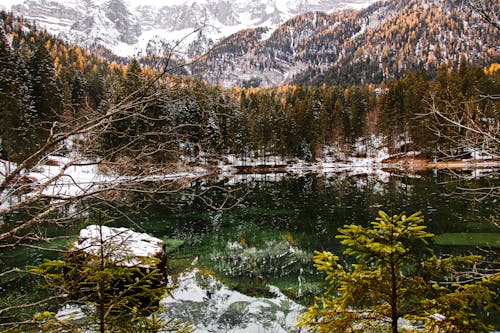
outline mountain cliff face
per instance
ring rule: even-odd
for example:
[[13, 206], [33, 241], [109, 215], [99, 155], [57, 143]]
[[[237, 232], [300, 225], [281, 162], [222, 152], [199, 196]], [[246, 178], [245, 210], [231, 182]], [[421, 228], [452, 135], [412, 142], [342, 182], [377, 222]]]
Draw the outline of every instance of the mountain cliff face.
[[[123, 0], [27, 0], [12, 7], [13, 12], [35, 21], [40, 26], [68, 41], [85, 46], [102, 45], [116, 54], [126, 56], [170, 55], [173, 49], [177, 56], [188, 61], [197, 60], [186, 68], [190, 73], [211, 83], [228, 87], [237, 86], [272, 86], [300, 82], [375, 83], [401, 76], [409, 70], [424, 69], [432, 73], [442, 64], [457, 65], [462, 58], [472, 63], [485, 64], [500, 60], [500, 34], [466, 6], [466, 0], [388, 0], [377, 2], [369, 0], [259, 0], [250, 2], [242, 0], [198, 0], [174, 1], [160, 7], [131, 4]], [[499, 12], [500, 3], [490, 2], [492, 12]]]
[[192, 68], [193, 73], [215, 84], [226, 86], [271, 86], [297, 82], [375, 83], [404, 75], [407, 71], [424, 69], [433, 73], [443, 64], [457, 66], [462, 59], [480, 65], [500, 60], [499, 32], [472, 12], [462, 0], [390, 0], [372, 5], [365, 9], [356, 11], [339, 11], [331, 13], [313, 12], [298, 15], [284, 23], [267, 35], [256, 29], [243, 31], [226, 39], [217, 45]]
[[[89, 46], [95, 43], [102, 45], [121, 56], [142, 55], [146, 52], [161, 54], [165, 47], [175, 48], [181, 53], [189, 52], [189, 56], [200, 55], [221, 39], [241, 30], [263, 26], [273, 29], [293, 16], [312, 10], [317, 10], [329, 12], [338, 9], [354, 7], [365, 7], [376, 0], [259, 0], [255, 1], [233, 0], [187, 0], [183, 2], [176, 1], [154, 6], [144, 5], [139, 1], [135, 4], [123, 0], [26, 0], [11, 7], [13, 13], [34, 21], [43, 28], [69, 41], [85, 46]], [[15, 2], [20, 0], [10, 0]]]

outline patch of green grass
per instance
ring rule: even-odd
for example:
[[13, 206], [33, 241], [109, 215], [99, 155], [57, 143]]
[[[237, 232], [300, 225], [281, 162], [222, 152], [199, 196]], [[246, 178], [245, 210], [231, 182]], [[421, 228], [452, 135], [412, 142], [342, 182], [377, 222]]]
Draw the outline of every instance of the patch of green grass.
[[165, 251], [166, 253], [170, 253], [174, 252], [179, 248], [185, 243], [185, 241], [181, 239], [169, 238], [162, 238], [163, 243], [164, 241], [165, 247]]
[[435, 237], [436, 244], [440, 245], [463, 246], [487, 246], [500, 248], [500, 233], [445, 233]]

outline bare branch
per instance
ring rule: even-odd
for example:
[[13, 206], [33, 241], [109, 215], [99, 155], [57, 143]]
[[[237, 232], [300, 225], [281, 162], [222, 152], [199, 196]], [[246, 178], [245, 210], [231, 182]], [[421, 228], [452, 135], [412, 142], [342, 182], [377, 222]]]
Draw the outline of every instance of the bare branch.
[[434, 122], [429, 123], [430, 128], [439, 136], [450, 142], [453, 142], [455, 147], [460, 150], [464, 149], [487, 153], [490, 156], [495, 159], [500, 159], [500, 118], [485, 113], [478, 105], [476, 101], [467, 101], [460, 104], [454, 104], [448, 101], [444, 107], [438, 107], [435, 94], [431, 94], [428, 111], [424, 116], [434, 120]]
[[30, 303], [28, 304], [24, 304], [16, 306], [12, 306], [0, 309], [0, 315], [4, 314], [3, 313], [11, 311], [24, 309], [41, 305], [46, 304], [53, 300], [58, 299], [60, 299], [65, 297], [65, 295], [57, 294], [59, 295], [52, 296], [39, 301]]
[[486, 0], [469, 0], [468, 4], [471, 8], [473, 10], [482, 17], [483, 20], [493, 26], [496, 30], [500, 32], [500, 18], [498, 17], [498, 13], [499, 7], [498, 2], [494, 1]]

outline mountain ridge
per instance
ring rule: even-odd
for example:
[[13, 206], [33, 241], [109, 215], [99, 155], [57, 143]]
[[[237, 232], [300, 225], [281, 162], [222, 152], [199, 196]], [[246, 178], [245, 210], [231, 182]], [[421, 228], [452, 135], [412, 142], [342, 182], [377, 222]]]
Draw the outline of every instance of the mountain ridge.
[[[442, 64], [457, 66], [462, 58], [471, 63], [486, 64], [500, 61], [499, 33], [466, 8], [466, 0], [387, 0], [370, 4], [374, 0], [316, 0], [288, 1], [260, 0], [243, 6], [243, 1], [212, 0], [194, 1], [157, 8], [144, 5], [133, 7], [122, 0], [87, 0], [83, 2], [70, 0], [62, 8], [59, 1], [26, 0], [23, 5], [12, 6], [21, 14], [26, 13], [28, 18], [53, 14], [39, 24], [64, 39], [95, 50], [102, 45], [113, 51], [117, 49], [142, 59], [143, 63], [154, 67], [158, 56], [173, 56], [179, 61], [186, 61], [185, 72], [213, 84], [229, 87], [266, 87], [294, 83], [341, 83], [345, 84], [378, 83], [393, 78], [400, 78], [405, 72], [424, 69], [433, 75]], [[333, 8], [334, 4], [341, 7], [352, 6], [358, 10], [309, 11], [295, 15], [291, 13], [307, 9]], [[492, 4], [492, 10], [498, 10], [498, 5]], [[167, 33], [168, 39], [162, 38]]]
[[104, 46], [120, 56], [137, 56], [154, 53], [161, 55], [162, 47], [175, 45], [181, 55], [185, 56], [202, 54], [217, 42], [239, 31], [250, 28], [263, 27], [275, 28], [295, 15], [314, 10], [329, 11], [351, 7], [362, 8], [376, 1], [374, 0], [301, 0], [295, 1], [259, 0], [248, 3], [242, 0], [231, 1], [225, 0], [188, 0], [183, 3], [176, 1], [167, 5], [155, 6], [136, 1], [132, 2], [123, 0], [106, 0], [64, 1], [26, 0], [22, 3], [18, 0], [14, 0], [6, 3], [15, 14], [36, 22], [39, 26], [68, 41], [88, 47], [96, 43]]
[[[457, 66], [463, 57], [469, 63], [484, 65], [500, 61], [499, 32], [472, 12], [464, 10], [465, 1], [457, 0], [442, 1], [428, 0], [410, 0], [396, 1], [392, 0], [377, 3], [359, 11], [340, 11], [329, 14], [317, 12], [297, 15], [278, 27], [267, 39], [259, 41], [253, 40], [255, 46], [243, 54], [220, 51], [226, 49], [231, 50], [231, 45], [216, 48], [199, 63], [194, 65], [193, 74], [212, 83], [228, 87], [235, 86], [272, 86], [291, 83], [347, 83], [352, 84], [377, 83], [394, 78], [400, 78], [408, 71], [427, 70], [432, 76], [442, 65]], [[237, 43], [244, 44], [249, 40], [240, 39]]]

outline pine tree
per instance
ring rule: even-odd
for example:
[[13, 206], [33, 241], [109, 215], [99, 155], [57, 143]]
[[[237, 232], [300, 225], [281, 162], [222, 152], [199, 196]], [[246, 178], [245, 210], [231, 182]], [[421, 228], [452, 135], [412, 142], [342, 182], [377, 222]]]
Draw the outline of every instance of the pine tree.
[[71, 103], [73, 111], [77, 111], [84, 102], [85, 94], [87, 87], [87, 83], [85, 79], [80, 72], [76, 72], [73, 76], [71, 80], [70, 87], [71, 99]]
[[27, 121], [30, 115], [34, 113], [34, 107], [31, 95], [31, 81], [29, 72], [23, 59], [19, 54], [12, 51], [8, 45], [1, 29], [0, 30], [0, 134], [2, 151], [6, 158], [14, 162], [19, 162], [36, 149], [36, 143], [34, 131]]
[[126, 70], [126, 75], [121, 85], [123, 97], [133, 94], [139, 94], [144, 88], [145, 79], [142, 73], [142, 71], [137, 59], [133, 58]]
[[196, 157], [199, 153], [200, 145], [203, 138], [203, 130], [200, 125], [203, 119], [203, 112], [200, 107], [198, 103], [195, 99], [188, 98], [185, 103], [185, 109], [179, 109], [178, 111], [181, 115], [182, 119], [179, 120], [179, 124], [184, 124], [186, 127], [184, 131], [186, 133], [188, 142], [192, 145], [193, 149], [191, 153], [193, 153]]
[[215, 112], [210, 112], [208, 115], [204, 133], [204, 136], [208, 142], [207, 141], [208, 146], [214, 150], [219, 147], [219, 146], [221, 142], [221, 131], [219, 123], [219, 120]]
[[18, 101], [14, 98], [12, 90], [13, 83], [12, 66], [12, 60], [11, 51], [4, 34], [3, 29], [0, 29], [0, 134], [1, 142], [0, 140], [3, 158], [8, 158], [9, 153], [13, 150], [10, 146], [8, 130], [12, 128], [16, 114], [13, 110], [17, 109], [16, 105]]
[[48, 133], [53, 124], [59, 117], [62, 111], [63, 105], [63, 98], [59, 84], [58, 86], [54, 66], [52, 60], [43, 42], [39, 42], [38, 46], [29, 60], [28, 66], [31, 82], [31, 89], [30, 93], [33, 103], [33, 109], [25, 114], [26, 127], [33, 133], [34, 144], [39, 145], [48, 135]]
[[100, 106], [105, 94], [105, 85], [104, 81], [105, 77], [104, 71], [100, 70], [96, 65], [95, 68], [91, 72], [87, 74], [87, 77], [86, 81], [88, 82], [87, 87], [87, 93], [89, 97], [89, 102], [90, 106], [96, 109]]
[[[468, 266], [471, 273], [478, 256], [450, 256], [442, 259], [433, 254], [429, 241], [433, 236], [425, 230], [420, 212], [407, 216], [403, 214], [390, 216], [381, 211], [369, 229], [356, 224], [344, 226], [337, 237], [346, 248], [343, 253], [346, 257], [347, 267], [341, 265], [344, 260], [328, 251], [315, 252], [314, 265], [318, 270], [325, 273], [329, 287], [323, 296], [302, 317], [300, 324], [308, 327], [314, 332], [369, 332], [387, 331], [398, 332], [398, 320], [404, 318], [413, 322], [423, 323], [429, 331], [450, 332], [489, 332], [492, 328], [482, 322], [475, 312], [489, 308], [494, 311], [494, 291], [500, 280], [500, 274], [480, 278], [470, 283], [470, 273], [465, 280], [456, 272]], [[456, 282], [451, 284], [445, 282], [451, 280]], [[386, 322], [391, 326], [389, 330], [386, 326]]]
[[142, 99], [145, 93], [145, 80], [140, 67], [136, 59], [132, 60], [126, 71], [125, 77], [121, 79], [118, 87], [114, 93], [109, 97], [112, 103], [124, 103], [125, 112], [112, 122], [109, 129], [102, 138], [102, 145], [104, 152], [117, 147], [124, 147], [108, 157], [112, 160], [126, 156], [130, 158], [138, 158], [136, 148], [144, 146], [143, 134], [147, 131], [143, 116], [147, 116], [148, 106], [146, 103], [136, 104], [132, 102]]
[[[92, 226], [98, 229], [100, 234], [94, 235], [88, 243], [88, 248], [80, 249], [71, 248], [65, 253], [65, 257], [59, 260], [46, 260], [38, 266], [27, 267], [34, 273], [45, 278], [45, 287], [63, 294], [61, 298], [70, 303], [92, 305], [94, 309], [81, 324], [73, 323], [71, 329], [84, 329], [92, 328], [100, 333], [113, 332], [157, 332], [165, 330], [169, 332], [190, 332], [189, 326], [176, 320], [168, 321], [158, 319], [155, 313], [160, 307], [159, 302], [172, 288], [167, 284], [163, 258], [153, 257], [134, 257], [130, 255], [130, 240], [118, 233], [112, 233], [103, 230], [104, 226]], [[49, 312], [44, 320], [41, 332], [53, 332], [64, 327], [67, 323], [52, 320]]]

